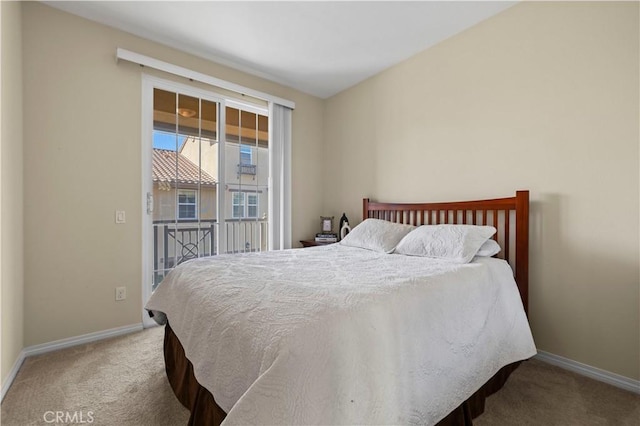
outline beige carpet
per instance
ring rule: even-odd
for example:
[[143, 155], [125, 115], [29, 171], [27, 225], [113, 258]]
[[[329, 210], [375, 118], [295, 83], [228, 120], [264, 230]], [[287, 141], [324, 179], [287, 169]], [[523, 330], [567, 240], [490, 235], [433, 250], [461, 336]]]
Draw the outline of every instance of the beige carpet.
[[2, 403], [1, 425], [46, 425], [53, 417], [48, 411], [82, 412], [86, 424], [89, 412], [93, 413], [93, 425], [186, 425], [190, 413], [176, 400], [166, 378], [162, 353], [163, 328], [157, 327], [140, 332], [27, 358]]
[[[162, 350], [163, 328], [158, 327], [142, 332], [28, 358], [22, 367], [2, 404], [1, 425], [41, 425], [54, 424], [56, 411], [69, 412], [70, 416], [76, 415], [76, 424], [83, 420], [87, 425], [90, 415], [94, 425], [186, 425], [188, 413], [175, 398], [165, 377]], [[516, 370], [502, 390], [488, 399], [486, 412], [474, 422], [477, 426], [501, 425], [640, 425], [640, 396], [583, 377], [537, 361], [528, 361]]]
[[632, 426], [640, 426], [640, 396], [536, 360], [531, 360], [524, 363], [514, 372], [501, 390], [487, 399], [485, 412], [473, 424], [479, 426], [502, 425], [535, 426], [541, 425], [550, 426], [589, 426], [593, 425]]

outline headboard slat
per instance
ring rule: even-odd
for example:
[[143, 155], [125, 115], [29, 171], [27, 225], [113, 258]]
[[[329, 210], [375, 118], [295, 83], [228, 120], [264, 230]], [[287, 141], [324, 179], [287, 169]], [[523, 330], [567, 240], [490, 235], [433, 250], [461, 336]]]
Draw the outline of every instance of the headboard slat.
[[[498, 229], [498, 210], [493, 210], [493, 224], [494, 228]], [[497, 234], [498, 236], [497, 232], [494, 237], [495, 240], [497, 240]]]
[[505, 227], [504, 225], [505, 232], [504, 249], [505, 255], [505, 259], [509, 262], [510, 246], [510, 211], [506, 210], [505, 211]]

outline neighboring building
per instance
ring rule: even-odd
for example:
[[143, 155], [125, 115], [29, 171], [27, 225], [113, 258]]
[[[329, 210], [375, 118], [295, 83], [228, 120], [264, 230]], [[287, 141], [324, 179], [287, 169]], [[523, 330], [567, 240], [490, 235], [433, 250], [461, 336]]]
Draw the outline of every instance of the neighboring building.
[[[178, 221], [212, 221], [216, 219], [216, 179], [185, 156], [172, 150], [153, 149], [153, 157], [152, 170], [154, 205], [153, 222], [175, 221], [177, 215]], [[201, 192], [198, 198], [198, 188]]]
[[[225, 193], [225, 212], [224, 216], [227, 220], [254, 219], [266, 219], [268, 210], [268, 167], [269, 155], [266, 141], [261, 141], [257, 144], [239, 144], [233, 141], [228, 141], [225, 145], [225, 189], [221, 188]], [[180, 154], [195, 163], [200, 162], [203, 171], [212, 176], [218, 176], [218, 142], [206, 140], [188, 136], [180, 148]]]

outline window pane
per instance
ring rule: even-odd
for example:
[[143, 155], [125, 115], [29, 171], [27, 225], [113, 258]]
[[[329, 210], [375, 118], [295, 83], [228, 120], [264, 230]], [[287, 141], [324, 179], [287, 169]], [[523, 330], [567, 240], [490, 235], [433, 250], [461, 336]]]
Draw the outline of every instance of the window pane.
[[153, 126], [154, 130], [164, 130], [175, 134], [176, 120], [176, 94], [174, 93], [155, 88], [154, 91], [154, 115], [153, 119], [154, 121]]
[[178, 103], [176, 111], [178, 122], [178, 133], [193, 136], [200, 136], [200, 99], [182, 94], [178, 94]]
[[227, 141], [234, 141], [238, 142], [240, 133], [239, 131], [240, 121], [240, 112], [238, 109], [230, 107], [226, 107], [226, 135]]
[[197, 217], [196, 214], [196, 191], [192, 190], [179, 190], [178, 197], [178, 219], [194, 219]]
[[205, 100], [201, 100], [201, 110], [202, 114], [201, 127], [201, 135], [208, 138], [212, 141], [217, 141], [217, 103]]
[[268, 147], [268, 117], [262, 115], [258, 115], [258, 140], [259, 146], [266, 148]]
[[257, 217], [257, 194], [247, 194], [247, 216], [250, 217]]
[[235, 218], [239, 218], [243, 217], [243, 206], [238, 206], [234, 205], [233, 208], [233, 217]]
[[[153, 148], [156, 149], [174, 151], [176, 150], [176, 146], [181, 146], [184, 142], [186, 137], [175, 133], [171, 133], [158, 130], [153, 130]], [[170, 171], [164, 171], [163, 174], [170, 173]]]
[[242, 130], [241, 128], [242, 141], [254, 144], [257, 139], [257, 114], [245, 111], [241, 111], [241, 118], [240, 116]]
[[195, 205], [180, 205], [179, 208], [179, 218], [182, 219], [195, 219]]
[[245, 145], [241, 145], [240, 150], [240, 163], [243, 164], [252, 164], [252, 151], [251, 147]]
[[180, 191], [179, 196], [179, 203], [184, 204], [182, 203], [191, 204], [195, 204], [196, 200], [196, 196], [195, 191]]

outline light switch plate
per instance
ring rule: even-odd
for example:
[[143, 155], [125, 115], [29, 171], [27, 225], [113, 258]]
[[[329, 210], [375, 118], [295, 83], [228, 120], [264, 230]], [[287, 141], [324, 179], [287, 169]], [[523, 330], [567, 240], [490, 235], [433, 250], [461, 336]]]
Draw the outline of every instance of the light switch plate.
[[125, 215], [125, 211], [120, 211], [116, 210], [115, 213], [115, 223], [117, 224], [121, 224], [125, 223], [126, 220]]

